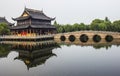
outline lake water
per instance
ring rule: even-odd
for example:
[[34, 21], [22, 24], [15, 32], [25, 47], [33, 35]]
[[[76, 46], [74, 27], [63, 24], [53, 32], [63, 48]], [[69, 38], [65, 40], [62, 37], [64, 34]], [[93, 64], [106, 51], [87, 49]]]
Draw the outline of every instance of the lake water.
[[77, 44], [69, 42], [69, 43], [60, 42], [50, 41], [49, 43], [49, 40], [46, 44], [46, 42], [12, 42], [5, 42], [1, 43], [0, 48], [0, 76], [120, 76], [120, 43], [103, 43], [85, 44], [77, 43]]

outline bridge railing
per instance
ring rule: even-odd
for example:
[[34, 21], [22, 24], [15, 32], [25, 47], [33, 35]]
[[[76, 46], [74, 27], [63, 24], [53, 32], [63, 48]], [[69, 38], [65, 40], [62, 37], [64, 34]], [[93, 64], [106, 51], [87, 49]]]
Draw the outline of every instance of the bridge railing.
[[72, 32], [60, 33], [57, 34], [64, 34], [77, 33], [94, 33], [105, 34], [118, 35], [120, 35], [120, 33], [118, 32], [105, 31], [94, 31], [90, 30], [88, 31], [82, 30], [84, 31], [76, 31]]

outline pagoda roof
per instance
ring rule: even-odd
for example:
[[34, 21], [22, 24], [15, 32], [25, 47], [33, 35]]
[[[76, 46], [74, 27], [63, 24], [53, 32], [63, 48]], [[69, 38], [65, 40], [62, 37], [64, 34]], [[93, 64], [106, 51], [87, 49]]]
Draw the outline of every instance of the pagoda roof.
[[[24, 62], [28, 69], [28, 70], [33, 67], [37, 67], [39, 65], [45, 64], [46, 61], [50, 58], [54, 56], [56, 56], [56, 54], [52, 53], [47, 55], [36, 57], [38, 58], [32, 58], [31, 60], [31, 57], [24, 57], [26, 56], [20, 57], [18, 57], [14, 58], [20, 60]], [[29, 63], [25, 62], [28, 61], [29, 61]]]
[[[13, 20], [17, 21], [18, 20], [22, 20], [30, 18], [36, 19], [47, 20], [54, 20], [56, 18], [51, 18], [47, 16], [42, 12], [44, 11], [37, 10], [26, 8], [25, 8], [23, 13], [20, 17], [16, 18], [13, 18]], [[24, 14], [25, 13], [29, 16], [23, 16]]]
[[0, 17], [0, 23], [6, 23], [8, 25], [13, 25], [13, 24], [7, 21], [5, 17]]
[[10, 28], [12, 29], [25, 29], [30, 27], [31, 28], [45, 28], [56, 29], [55, 26], [49, 25], [20, 25], [16, 26]]

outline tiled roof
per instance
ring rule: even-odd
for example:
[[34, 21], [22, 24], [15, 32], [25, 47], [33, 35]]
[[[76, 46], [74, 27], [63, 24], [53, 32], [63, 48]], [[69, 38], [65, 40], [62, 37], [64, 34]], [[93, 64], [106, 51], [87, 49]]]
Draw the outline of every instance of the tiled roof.
[[9, 25], [13, 25], [13, 24], [9, 22], [4, 18], [6, 17], [0, 17], [0, 23], [5, 23]]
[[28, 19], [30, 17], [34, 19], [49, 20], [54, 20], [56, 18], [51, 18], [47, 16], [42, 12], [44, 11], [37, 10], [26, 8], [25, 9], [23, 13], [26, 12], [30, 15], [26, 17], [19, 16], [21, 17], [15, 18], [13, 18], [13, 20], [17, 20]]

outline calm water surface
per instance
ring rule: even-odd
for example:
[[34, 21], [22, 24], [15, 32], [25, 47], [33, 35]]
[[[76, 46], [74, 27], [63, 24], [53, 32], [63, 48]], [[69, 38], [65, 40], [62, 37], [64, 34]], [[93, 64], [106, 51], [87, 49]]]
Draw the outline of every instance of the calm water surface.
[[1, 44], [0, 47], [0, 76], [120, 76], [120, 47], [119, 45], [115, 45], [99, 46], [84, 46], [72, 44], [73, 45], [62, 45], [54, 44], [56, 45], [50, 44], [42, 44], [44, 45], [38, 44], [30, 45], [24, 44], [20, 45], [16, 44]]

